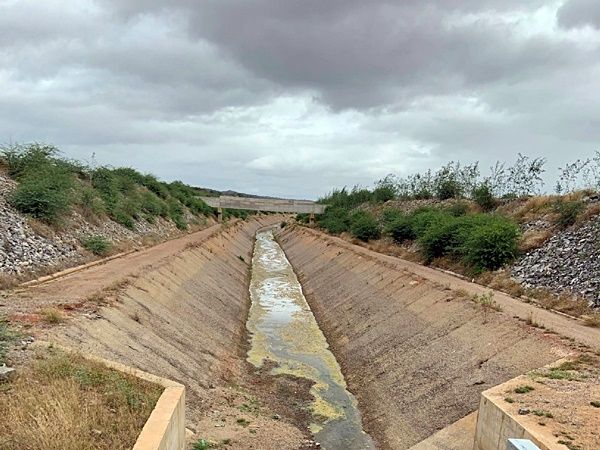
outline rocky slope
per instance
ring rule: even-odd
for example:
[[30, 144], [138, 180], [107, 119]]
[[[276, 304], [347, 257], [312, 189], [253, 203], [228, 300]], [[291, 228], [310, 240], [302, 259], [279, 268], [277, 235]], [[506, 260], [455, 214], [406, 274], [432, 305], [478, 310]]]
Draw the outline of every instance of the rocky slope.
[[512, 275], [527, 287], [543, 287], [557, 293], [561, 293], [566, 290], [574, 294], [587, 298], [592, 306], [600, 308], [600, 217], [596, 217], [581, 226], [572, 228], [559, 232], [550, 238], [544, 245], [524, 255], [512, 268]]

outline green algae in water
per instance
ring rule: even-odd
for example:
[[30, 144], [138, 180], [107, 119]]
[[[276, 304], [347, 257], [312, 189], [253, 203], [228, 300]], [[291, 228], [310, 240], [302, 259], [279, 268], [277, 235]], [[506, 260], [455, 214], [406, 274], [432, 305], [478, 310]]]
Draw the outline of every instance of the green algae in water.
[[309, 429], [326, 450], [350, 449], [375, 449], [373, 441], [362, 429], [362, 424], [356, 401], [348, 391], [339, 366], [305, 299], [299, 282], [283, 251], [274, 239], [272, 231], [258, 233], [252, 264], [252, 275], [250, 290], [252, 303], [247, 327], [251, 334], [251, 347], [248, 353], [248, 361], [259, 368], [267, 358], [279, 365], [273, 370], [274, 374], [288, 374], [308, 379], [314, 382], [311, 392], [314, 398], [311, 409], [313, 420]]

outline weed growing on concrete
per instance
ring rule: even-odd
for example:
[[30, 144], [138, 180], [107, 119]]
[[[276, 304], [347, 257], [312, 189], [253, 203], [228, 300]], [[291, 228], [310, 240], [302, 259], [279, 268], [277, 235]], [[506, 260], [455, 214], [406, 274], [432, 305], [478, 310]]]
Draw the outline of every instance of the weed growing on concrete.
[[583, 448], [579, 446], [574, 444], [572, 441], [564, 440], [559, 440], [558, 443], [559, 444], [565, 445], [569, 450], [583, 450]]
[[244, 418], [238, 418], [236, 421], [238, 425], [239, 425], [245, 428], [249, 426], [251, 422], [247, 420]]
[[514, 389], [514, 392], [517, 394], [525, 394], [530, 392], [534, 390], [534, 389], [532, 386], [528, 385], [523, 385]]
[[508, 403], [511, 404], [515, 402], [514, 399], [510, 398], [512, 397], [507, 397], [503, 400]]
[[205, 439], [199, 439], [193, 446], [193, 450], [205, 450], [216, 447], [214, 445], [214, 444]]
[[500, 312], [502, 309], [498, 303], [493, 300], [494, 294], [493, 290], [487, 293], [479, 295], [475, 294], [472, 298], [473, 301], [483, 307], [484, 323], [487, 323], [488, 319], [489, 312], [492, 310]]
[[550, 418], [550, 419], [554, 417], [552, 413], [548, 411], [544, 410], [535, 410], [531, 412], [538, 417], [543, 417]]

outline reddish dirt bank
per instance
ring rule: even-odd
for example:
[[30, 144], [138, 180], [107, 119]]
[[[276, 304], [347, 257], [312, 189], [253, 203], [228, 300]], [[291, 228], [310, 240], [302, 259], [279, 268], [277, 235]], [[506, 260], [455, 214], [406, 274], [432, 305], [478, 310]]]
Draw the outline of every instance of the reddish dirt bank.
[[41, 332], [50, 340], [184, 383], [187, 389], [187, 426], [195, 433], [194, 440], [207, 439], [231, 449], [287, 449], [310, 448], [306, 443], [308, 414], [287, 400], [293, 396], [299, 405], [308, 404], [310, 383], [290, 377], [274, 377], [249, 370], [245, 358], [246, 334], [245, 324], [249, 305], [248, 281], [255, 233], [259, 228], [280, 222], [282, 217], [267, 216], [231, 225], [222, 230], [216, 228], [158, 246], [145, 252], [109, 262], [28, 290], [18, 295], [28, 299], [28, 307], [51, 302], [57, 304], [63, 291], [61, 306], [76, 305], [64, 323]]
[[350, 389], [357, 396], [367, 431], [375, 437], [383, 449], [406, 449], [477, 409], [480, 392], [530, 370], [554, 361], [571, 351], [562, 338], [527, 325], [506, 312], [498, 312], [474, 302], [469, 292], [452, 290], [449, 283], [445, 285], [403, 268], [399, 269], [377, 254], [355, 247], [316, 232], [300, 228], [288, 228], [280, 234], [279, 241], [300, 278], [308, 300], [342, 368]]

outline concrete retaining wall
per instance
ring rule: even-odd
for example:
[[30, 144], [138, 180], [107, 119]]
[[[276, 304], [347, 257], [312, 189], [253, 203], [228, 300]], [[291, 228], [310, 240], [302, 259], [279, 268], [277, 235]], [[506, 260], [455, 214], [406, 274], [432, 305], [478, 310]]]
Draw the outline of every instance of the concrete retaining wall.
[[525, 376], [521, 376], [483, 392], [481, 398], [476, 431], [474, 450], [506, 450], [508, 439], [528, 439], [538, 446], [540, 450], [565, 450], [566, 446], [556, 443], [557, 439], [553, 435], [551, 430], [536, 426], [537, 419], [529, 415], [519, 415], [508, 411], [509, 404], [504, 401], [507, 392], [512, 391], [517, 386], [531, 381]]

